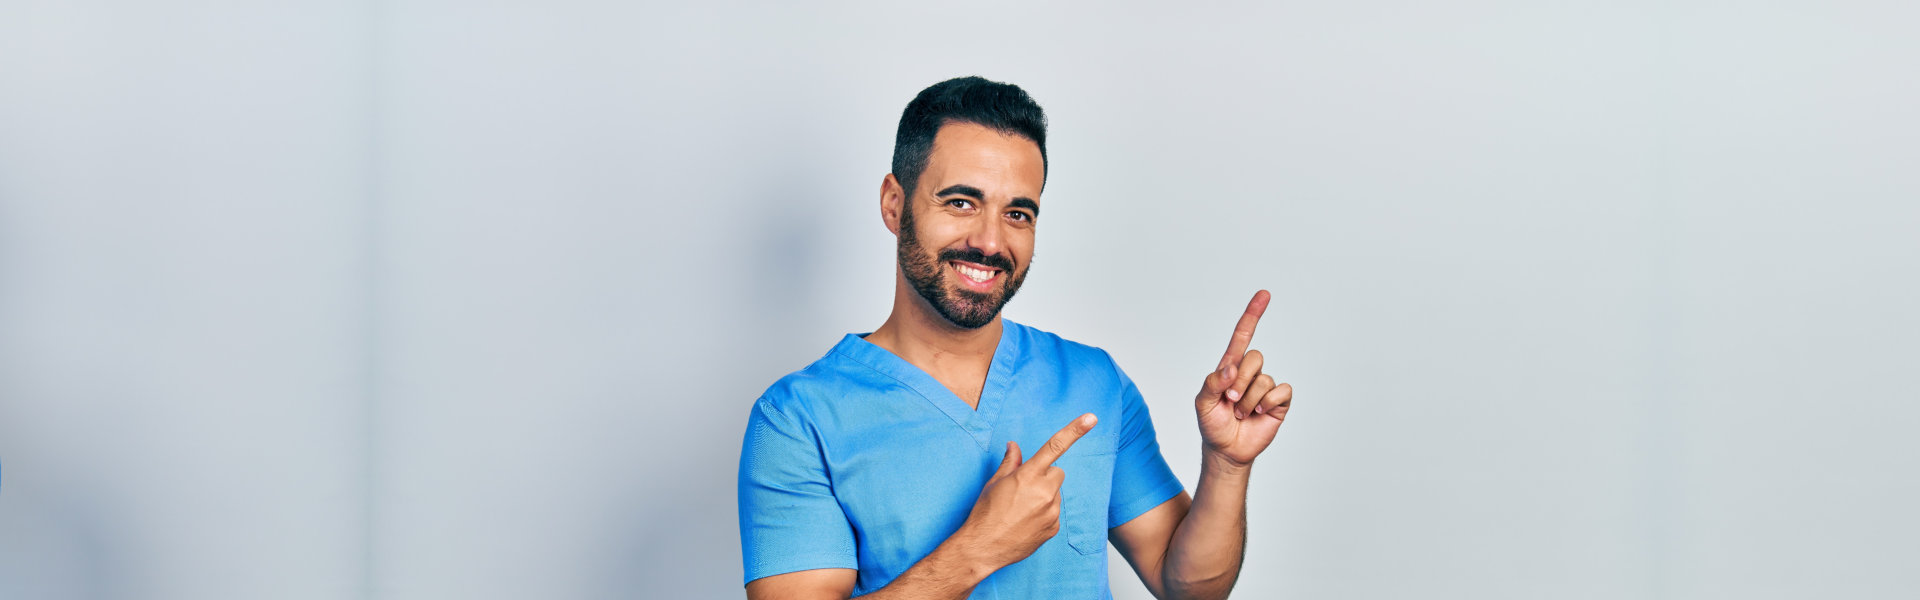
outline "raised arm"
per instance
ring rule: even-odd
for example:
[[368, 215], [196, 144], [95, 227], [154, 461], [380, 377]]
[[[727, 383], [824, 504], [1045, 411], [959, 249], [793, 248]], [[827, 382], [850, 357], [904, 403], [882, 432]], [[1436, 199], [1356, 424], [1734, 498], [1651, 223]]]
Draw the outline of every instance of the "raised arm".
[[[1026, 558], [1059, 531], [1063, 471], [1052, 463], [1098, 423], [1094, 414], [1083, 414], [1054, 435], [1028, 460], [1023, 461], [1019, 446], [1010, 441], [1001, 465], [985, 484], [965, 523], [941, 544], [887, 586], [863, 597], [875, 600], [959, 599], [968, 596], [976, 585], [997, 570]], [[814, 569], [764, 577], [748, 583], [745, 590], [750, 600], [843, 600], [851, 596], [858, 576], [854, 569]]]
[[1203, 440], [1201, 476], [1191, 500], [1185, 493], [1110, 531], [1110, 537], [1152, 593], [1160, 599], [1225, 599], [1237, 579], [1244, 556], [1246, 532], [1246, 493], [1253, 460], [1271, 444], [1290, 407], [1293, 387], [1262, 373], [1264, 357], [1256, 350], [1248, 350], [1256, 327], [1271, 298], [1264, 289], [1256, 293], [1236, 325], [1226, 351], [1214, 372], [1208, 375], [1194, 403]]

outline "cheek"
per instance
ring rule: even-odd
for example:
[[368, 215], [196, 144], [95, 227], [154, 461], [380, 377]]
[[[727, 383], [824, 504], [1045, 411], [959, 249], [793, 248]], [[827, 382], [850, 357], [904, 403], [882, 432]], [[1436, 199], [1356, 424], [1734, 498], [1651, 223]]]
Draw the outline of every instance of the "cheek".
[[918, 232], [921, 245], [930, 251], [936, 252], [941, 249], [958, 246], [965, 237], [965, 231], [949, 222], [945, 223], [937, 221], [920, 227]]
[[1034, 239], [1030, 229], [1022, 234], [1014, 236], [1008, 247], [1008, 249], [1023, 272], [1033, 256], [1034, 244]]

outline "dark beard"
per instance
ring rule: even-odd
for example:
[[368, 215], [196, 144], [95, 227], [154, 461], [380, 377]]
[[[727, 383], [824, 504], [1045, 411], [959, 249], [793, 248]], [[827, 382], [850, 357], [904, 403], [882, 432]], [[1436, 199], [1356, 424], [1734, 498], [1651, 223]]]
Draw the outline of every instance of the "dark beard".
[[[945, 249], [936, 255], [922, 250], [918, 241], [912, 216], [911, 205], [903, 207], [898, 238], [897, 255], [902, 272], [913, 289], [950, 323], [965, 329], [977, 329], [991, 322], [1019, 289], [1026, 275], [1024, 271], [1016, 273], [1012, 261], [1004, 255], [987, 256], [975, 249]], [[955, 260], [971, 262], [1000, 269], [1006, 277], [999, 293], [982, 293], [962, 288], [949, 290], [944, 284], [945, 264]]]

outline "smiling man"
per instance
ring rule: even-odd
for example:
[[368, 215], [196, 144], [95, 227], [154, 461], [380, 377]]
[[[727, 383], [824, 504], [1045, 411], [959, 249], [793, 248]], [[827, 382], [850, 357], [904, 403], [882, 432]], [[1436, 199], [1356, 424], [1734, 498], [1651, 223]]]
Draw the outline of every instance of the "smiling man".
[[1257, 292], [1232, 332], [1226, 353], [1202, 384], [1194, 405], [1203, 440], [1201, 477], [1190, 498], [1161, 455], [1141, 393], [1106, 353], [999, 316], [1029, 273], [1047, 168], [1044, 113], [1017, 87], [967, 76], [924, 89], [908, 106], [899, 124], [892, 168], [880, 187], [880, 217], [899, 242], [893, 312], [872, 334], [848, 334], [821, 359], [777, 382], [756, 402], [749, 419], [739, 470], [739, 510], [747, 595], [751, 600], [845, 598], [1109, 598], [1106, 549], [1110, 540], [1157, 598], [1226, 598], [1238, 575], [1245, 545], [1245, 494], [1253, 460], [1271, 443], [1290, 406], [1293, 388], [1262, 373], [1262, 355], [1247, 348], [1270, 296]]

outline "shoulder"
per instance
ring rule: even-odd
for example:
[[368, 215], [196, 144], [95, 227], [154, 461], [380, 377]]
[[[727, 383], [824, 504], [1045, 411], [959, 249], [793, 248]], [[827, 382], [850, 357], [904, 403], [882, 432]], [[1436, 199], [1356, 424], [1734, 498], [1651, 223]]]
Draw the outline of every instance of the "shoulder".
[[1108, 352], [1101, 348], [1067, 339], [1054, 333], [1008, 320], [1002, 320], [1006, 327], [1006, 335], [1021, 335], [1028, 361], [1041, 361], [1055, 363], [1069, 370], [1088, 375], [1109, 375], [1117, 378], [1122, 376], [1118, 365]]
[[848, 377], [843, 368], [836, 364], [835, 356], [830, 353], [803, 368], [779, 378], [762, 393], [756, 403], [756, 410], [773, 411], [789, 417], [800, 417], [812, 412], [812, 405], [830, 397], [832, 389], [843, 386]]
[[830, 418], [850, 405], [863, 405], [866, 399], [880, 395], [899, 386], [898, 382], [845, 350], [858, 337], [850, 335], [823, 356], [801, 369], [783, 376], [768, 387], [756, 402], [756, 411], [777, 413], [786, 418], [798, 421], [811, 421], [817, 418]]

